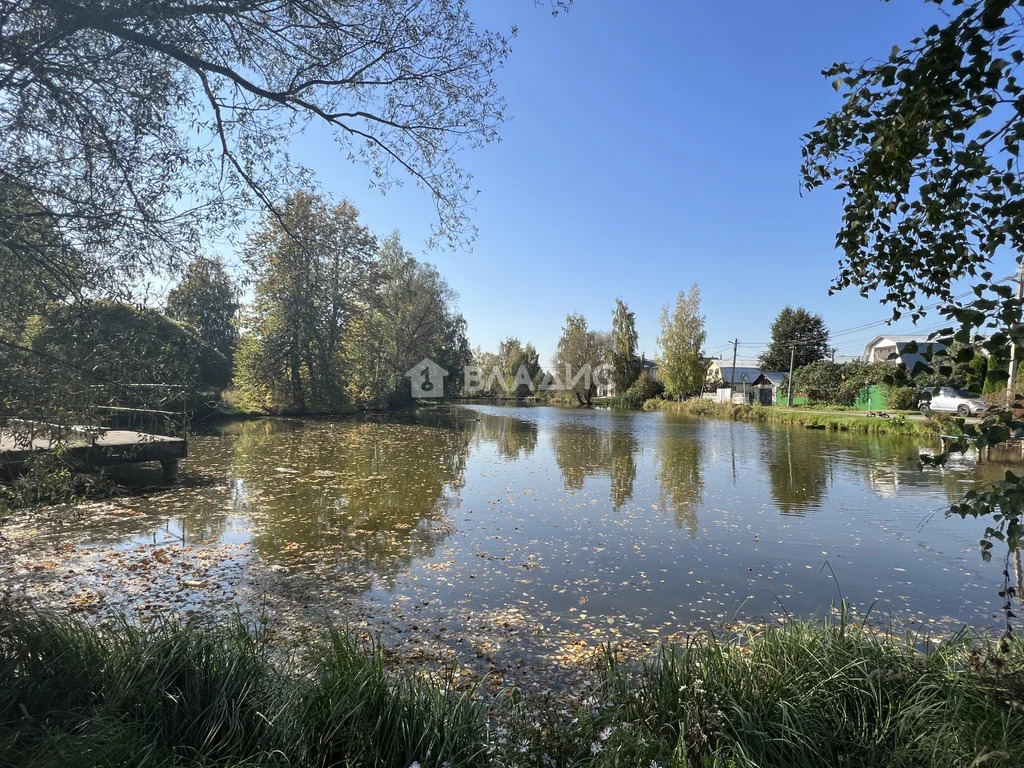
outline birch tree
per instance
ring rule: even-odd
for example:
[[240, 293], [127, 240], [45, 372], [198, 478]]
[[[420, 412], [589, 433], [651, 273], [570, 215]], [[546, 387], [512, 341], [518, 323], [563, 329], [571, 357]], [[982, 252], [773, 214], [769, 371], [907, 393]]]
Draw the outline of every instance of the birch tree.
[[660, 351], [659, 366], [659, 375], [665, 386], [666, 393], [677, 398], [687, 397], [698, 393], [701, 389], [707, 365], [702, 350], [706, 340], [705, 319], [700, 313], [700, 292], [697, 284], [693, 284], [688, 293], [682, 290], [677, 296], [674, 309], [670, 312], [670, 306], [666, 304], [661, 313], [661, 334], [658, 339]]

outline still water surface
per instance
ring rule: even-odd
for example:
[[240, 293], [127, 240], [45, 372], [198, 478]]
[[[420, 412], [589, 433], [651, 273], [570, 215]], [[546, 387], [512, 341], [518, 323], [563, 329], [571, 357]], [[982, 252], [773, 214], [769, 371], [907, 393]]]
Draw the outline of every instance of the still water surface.
[[992, 480], [1003, 470], [963, 460], [944, 469], [920, 469], [922, 441], [640, 413], [475, 405], [421, 410], [415, 414], [341, 422], [274, 420], [240, 422], [193, 440], [185, 467], [189, 488], [84, 506], [71, 526], [64, 515], [42, 516], [14, 528], [1, 582], [37, 599], [91, 612], [176, 610], [193, 613], [259, 607], [280, 624], [318, 624], [326, 614], [434, 651], [446, 647], [488, 658], [500, 652], [565, 659], [573, 647], [608, 640], [657, 637], [731, 621], [821, 612], [840, 598], [907, 626], [994, 625], [1001, 563], [982, 564], [977, 548], [981, 524], [943, 516], [945, 508], [973, 483]]

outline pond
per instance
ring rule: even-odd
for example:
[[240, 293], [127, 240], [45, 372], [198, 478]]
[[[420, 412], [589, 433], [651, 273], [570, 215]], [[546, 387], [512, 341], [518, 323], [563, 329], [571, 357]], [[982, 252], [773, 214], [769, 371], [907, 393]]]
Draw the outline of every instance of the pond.
[[288, 643], [330, 619], [382, 640], [402, 662], [451, 661], [470, 670], [503, 673], [554, 665], [569, 676], [574, 662], [602, 643], [640, 650], [670, 636], [728, 623], [823, 613], [842, 598], [884, 626], [937, 629], [997, 625], [1002, 563], [982, 563], [977, 544], [983, 524], [944, 517], [946, 507], [975, 483], [994, 480], [1004, 469], [961, 459], [942, 469], [919, 467], [919, 452], [934, 447], [913, 439], [851, 434], [634, 412], [474, 405], [421, 409], [415, 413], [336, 421], [269, 419], [234, 423], [192, 440], [182, 488], [24, 515], [0, 529], [0, 587], [38, 602], [95, 615], [172, 613], [198, 619], [241, 611], [266, 618]]

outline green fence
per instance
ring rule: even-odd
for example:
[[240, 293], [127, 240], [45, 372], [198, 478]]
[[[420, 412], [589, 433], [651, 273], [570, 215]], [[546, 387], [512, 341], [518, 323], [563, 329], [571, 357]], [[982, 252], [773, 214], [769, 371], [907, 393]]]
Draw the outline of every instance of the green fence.
[[884, 387], [877, 385], [872, 385], [862, 389], [853, 405], [856, 410], [885, 410], [887, 407], [887, 401]]
[[[784, 390], [780, 390], [777, 394], [777, 405], [786, 406], [788, 405], [788, 398]], [[808, 398], [795, 396], [793, 398], [793, 407], [805, 405], [808, 403]]]

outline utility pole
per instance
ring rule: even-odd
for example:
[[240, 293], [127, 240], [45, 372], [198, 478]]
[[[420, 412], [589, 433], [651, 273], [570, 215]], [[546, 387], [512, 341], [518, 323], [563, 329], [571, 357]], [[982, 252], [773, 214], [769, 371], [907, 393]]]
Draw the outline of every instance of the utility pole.
[[[734, 340], [734, 350], [733, 359], [730, 377], [730, 390], [734, 389], [735, 375], [735, 371], [737, 359], [738, 344], [739, 342], [738, 338]], [[731, 398], [731, 392], [730, 395]]]
[[[1017, 344], [1012, 335], [1012, 331], [1021, 325], [1016, 322], [1011, 328], [1009, 379], [1008, 378], [1005, 400], [1006, 407], [1009, 408], [1014, 404], [1016, 386], [1018, 362], [1017, 357]], [[1018, 269], [1016, 279], [1017, 285], [1016, 296], [1016, 300], [1018, 312], [1021, 311], [1022, 303], [1022, 299], [1024, 299], [1024, 261], [1022, 261]]]
[[791, 346], [791, 357], [788, 381], [788, 407], [793, 407], [793, 378], [794, 370], [795, 350], [795, 346]]

